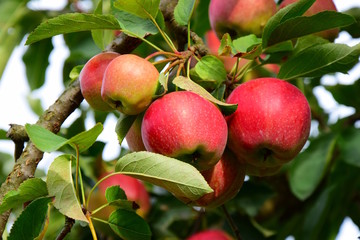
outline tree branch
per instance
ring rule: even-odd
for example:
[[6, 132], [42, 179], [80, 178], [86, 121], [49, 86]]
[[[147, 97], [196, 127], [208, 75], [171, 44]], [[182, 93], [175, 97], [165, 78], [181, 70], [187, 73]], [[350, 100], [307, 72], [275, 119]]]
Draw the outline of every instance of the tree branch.
[[[50, 106], [42, 115], [36, 123], [54, 133], [58, 133], [63, 123], [74, 110], [78, 108], [83, 99], [80, 89], [79, 81], [75, 81], [66, 89], [53, 105]], [[19, 145], [14, 157], [17, 159], [12, 171], [8, 176], [6, 180], [0, 187], [0, 202], [2, 202], [4, 197], [9, 191], [17, 189], [22, 182], [29, 178], [33, 177], [38, 164], [43, 157], [43, 152], [37, 149], [33, 143], [29, 140], [23, 152], [22, 149], [23, 147]], [[131, 52], [141, 44], [141, 40], [128, 36], [122, 33], [105, 49], [123, 54]], [[16, 130], [12, 125], [7, 135], [13, 140], [19, 138], [23, 144], [26, 135], [22, 126]], [[0, 236], [2, 236], [4, 230], [10, 213], [10, 210], [0, 215]], [[172, 30], [176, 30], [178, 34], [185, 34], [187, 31], [186, 27], [178, 26], [172, 17], [170, 25]], [[174, 4], [173, 7], [162, 9], [164, 16], [172, 16]], [[191, 35], [193, 41], [203, 45], [202, 39], [195, 34], [193, 32]], [[177, 1], [161, 0], [161, 6], [166, 6], [166, 5]]]

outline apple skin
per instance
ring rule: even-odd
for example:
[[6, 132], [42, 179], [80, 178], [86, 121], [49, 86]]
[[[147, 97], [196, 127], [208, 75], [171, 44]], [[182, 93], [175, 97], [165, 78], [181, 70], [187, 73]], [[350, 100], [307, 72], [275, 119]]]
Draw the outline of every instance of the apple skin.
[[239, 37], [250, 34], [254, 34], [260, 37], [265, 26], [269, 18], [275, 14], [277, 9], [276, 4], [274, 0], [229, 0], [225, 1], [221, 0], [211, 0], [209, 7], [209, 18], [212, 29], [216, 32], [220, 39], [224, 33], [228, 32], [233, 37]]
[[145, 113], [142, 124], [141, 132], [143, 141], [147, 151], [158, 153], [184, 161], [191, 164], [201, 171], [213, 167], [220, 159], [226, 146], [227, 138], [227, 127], [225, 119], [218, 108], [213, 104], [195, 93], [187, 91], [170, 92], [152, 103]]
[[[305, 12], [304, 16], [310, 16], [318, 13], [324, 11], [337, 11], [337, 9], [333, 1], [334, 0], [316, 0], [312, 6]], [[338, 35], [339, 34], [339, 30], [337, 27], [336, 29], [332, 29], [324, 31], [315, 34], [317, 35], [329, 40], [329, 41], [333, 41]], [[280, 4], [279, 8], [281, 9], [290, 4], [297, 2], [299, 0], [285, 0]]]
[[134, 122], [130, 128], [125, 138], [126, 140], [130, 151], [135, 152], [142, 151], [146, 151], [146, 149], [143, 142], [141, 134], [141, 129], [142, 121], [144, 114], [145, 113], [140, 113], [142, 114], [139, 114]]
[[150, 104], [158, 86], [158, 82], [159, 72], [150, 62], [134, 54], [124, 54], [114, 59], [108, 66], [105, 72], [101, 91], [101, 95], [104, 101], [106, 102], [115, 109], [125, 114], [132, 115], [138, 114], [145, 110]]
[[227, 149], [225, 149], [224, 154], [215, 166], [207, 170], [201, 172], [201, 173], [209, 185], [214, 191], [211, 193], [206, 194], [197, 200], [192, 202], [188, 199], [179, 199], [189, 205], [204, 207], [209, 208], [215, 208], [221, 205], [235, 197], [240, 190], [243, 184], [245, 176], [245, 165], [240, 163], [233, 154]]
[[190, 236], [187, 240], [233, 240], [233, 239], [230, 235], [225, 232], [221, 230], [215, 229], [211, 229], [207, 230], [204, 230], [200, 232], [194, 234]]
[[106, 68], [111, 61], [121, 55], [114, 52], [104, 52], [96, 55], [89, 60], [84, 66], [80, 73], [79, 77], [81, 92], [85, 99], [93, 109], [101, 111], [109, 111], [113, 109], [105, 102], [103, 100], [101, 96], [101, 89], [103, 80], [103, 76]]
[[275, 78], [259, 78], [239, 85], [227, 98], [228, 103], [238, 104], [237, 110], [231, 115], [227, 117], [227, 121], [229, 130], [228, 147], [234, 152], [240, 161], [250, 165], [249, 170], [252, 167], [259, 168], [264, 172], [268, 168], [270, 172], [275, 172], [276, 168], [293, 159], [301, 150], [308, 138], [310, 130], [311, 118], [311, 114], [309, 105], [305, 97], [300, 90], [288, 82]]
[[[99, 189], [102, 196], [105, 196], [105, 192], [107, 188], [111, 186], [118, 185], [124, 190], [128, 200], [137, 202], [136, 203], [141, 207], [135, 211], [144, 218], [149, 211], [151, 206], [150, 202], [150, 198], [148, 193], [143, 183], [139, 180], [135, 178], [126, 175], [120, 174], [116, 174], [106, 179], [99, 184]], [[104, 177], [110, 173], [107, 173], [100, 176], [100, 179]], [[105, 200], [104, 204], [107, 201]]]

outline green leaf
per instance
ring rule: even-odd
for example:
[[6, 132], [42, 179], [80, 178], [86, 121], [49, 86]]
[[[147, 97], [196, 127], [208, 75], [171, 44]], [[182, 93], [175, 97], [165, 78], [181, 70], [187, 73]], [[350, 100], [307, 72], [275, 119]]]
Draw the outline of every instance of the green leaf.
[[347, 163], [351, 165], [356, 167], [360, 167], [360, 151], [359, 147], [360, 135], [360, 129], [350, 128], [342, 132], [339, 139], [339, 143], [340, 155], [343, 160]]
[[268, 41], [273, 31], [282, 23], [292, 18], [303, 15], [311, 6], [315, 1], [316, 0], [300, 0], [295, 3], [287, 6], [281, 9], [274, 15], [269, 19], [263, 31], [262, 40], [262, 48], [264, 49], [269, 46]]
[[158, 30], [154, 24], [150, 19], [144, 19], [127, 12], [123, 11], [115, 10], [113, 8], [113, 13], [116, 18], [119, 22], [121, 29], [128, 31], [127, 34], [136, 37], [143, 37], [148, 34], [152, 34], [154, 35], [158, 33]]
[[10, 240], [32, 240], [36, 238], [41, 233], [48, 211], [50, 201], [51, 203], [51, 198], [39, 198], [30, 203], [16, 220], [7, 239]]
[[144, 219], [139, 216], [135, 212], [122, 209], [118, 209], [111, 214], [108, 221], [110, 226], [117, 235], [126, 240], [130, 240], [134, 239], [139, 240], [150, 240], [152, 234], [150, 228]]
[[220, 59], [214, 56], [209, 55], [202, 58], [201, 59], [195, 66], [195, 70], [198, 75], [201, 79], [214, 81], [216, 84], [216, 86], [218, 86], [226, 80], [227, 74], [226, 70], [224, 66], [224, 65]]
[[40, 117], [43, 114], [44, 110], [42, 106], [42, 102], [41, 101], [39, 98], [33, 98], [30, 93], [26, 98], [29, 105], [31, 109], [34, 113]]
[[19, 205], [24, 203], [35, 199], [40, 197], [47, 196], [48, 194], [46, 183], [42, 180], [38, 178], [30, 178], [21, 183], [18, 189], [10, 191], [5, 195], [1, 205], [0, 206], [0, 214]]
[[351, 96], [358, 96], [356, 95], [360, 93], [360, 80], [356, 80], [352, 85], [347, 85], [339, 84], [332, 86], [325, 86], [325, 88], [329, 91], [330, 91], [334, 98], [338, 103], [343, 104], [347, 106], [353, 107], [358, 110], [360, 110], [360, 98], [356, 97], [348, 97]]
[[237, 107], [237, 104], [230, 104], [220, 101], [214, 97], [207, 91], [202, 87], [194, 82], [190, 79], [182, 76], [178, 76], [180, 77], [176, 77], [173, 81], [173, 84], [185, 90], [193, 92], [216, 104], [221, 108], [225, 115], [228, 115], [236, 111]]
[[213, 191], [209, 186], [203, 177], [197, 169], [189, 164], [176, 159], [149, 152], [135, 152], [126, 155], [118, 160], [114, 171], [146, 181], [164, 188], [165, 189], [179, 197], [183, 198], [187, 198], [191, 200], [196, 200], [205, 194]]
[[54, 205], [61, 213], [67, 216], [76, 220], [80, 220], [85, 222], [89, 222], [88, 221], [83, 212], [80, 204], [77, 198], [72, 177], [71, 161], [76, 159], [71, 155], [61, 155], [55, 159], [49, 168], [46, 182], [49, 194], [55, 196], [55, 200]]
[[0, 129], [0, 139], [3, 140], [8, 140], [7, 136], [5, 135], [7, 135], [7, 131], [2, 129]]
[[[102, 50], [104, 50], [105, 45], [104, 44], [104, 31], [102, 30], [92, 30], [91, 33], [94, 43]], [[94, 11], [94, 14], [100, 14], [100, 16], [103, 12], [103, 2], [104, 1], [100, 0], [97, 5], [97, 6]]]
[[26, 124], [25, 127], [30, 139], [35, 145], [38, 149], [44, 152], [50, 152], [54, 151], [58, 149], [66, 144], [69, 144], [76, 149], [76, 146], [80, 152], [87, 150], [96, 140], [99, 135], [102, 131], [103, 127], [101, 123], [97, 123], [94, 127], [87, 131], [79, 133], [70, 139], [67, 139], [57, 135], [46, 129], [40, 126], [35, 124], [31, 125], [32, 124]]
[[335, 28], [349, 25], [355, 22], [355, 20], [352, 16], [338, 12], [332, 11], [326, 11], [310, 16], [301, 16], [290, 19], [278, 25], [273, 31], [270, 36], [268, 40], [268, 46], [274, 45], [274, 44], [289, 40], [303, 36]]
[[108, 187], [105, 192], [105, 196], [108, 202], [111, 202], [120, 199], [126, 200], [127, 198], [127, 197], [124, 190], [122, 189], [117, 185], [109, 187]]
[[79, 76], [81, 71], [84, 66], [85, 65], [78, 65], [74, 67], [71, 71], [69, 75], [69, 77], [72, 81], [76, 80]]
[[261, 44], [261, 38], [257, 38], [257, 36], [253, 34], [249, 34], [251, 35], [244, 36], [236, 39], [232, 41], [232, 43], [236, 51], [241, 53], [245, 53], [251, 50], [257, 45]]
[[188, 24], [192, 15], [196, 1], [194, 0], [179, 0], [174, 10], [174, 13], [175, 21], [179, 24], [184, 26]]
[[29, 13], [29, 9], [26, 7], [26, 3], [24, 1], [2, 0], [0, 3], [0, 57], [0, 81], [4, 70], [13, 51], [15, 47], [19, 44], [25, 33], [24, 30], [24, 25], [20, 23], [24, 16], [25, 16]]
[[341, 29], [346, 31], [354, 38], [359, 38], [360, 36], [360, 9], [359, 7], [355, 7], [343, 12], [346, 14], [348, 14], [352, 16], [356, 19], [356, 22], [352, 24]]
[[69, 33], [83, 31], [87, 31], [99, 29], [111, 29], [115, 30], [120, 28], [119, 24], [115, 17], [111, 15], [90, 14], [82, 13], [66, 13], [58, 16], [40, 24], [29, 36], [25, 44], [28, 45], [33, 43], [56, 35]]
[[105, 196], [110, 206], [114, 206], [114, 207], [123, 209], [131, 211], [133, 211], [139, 208], [139, 205], [132, 201], [127, 200], [127, 197], [123, 189], [122, 189], [118, 186], [111, 186], [106, 189]]
[[301, 77], [319, 77], [325, 74], [337, 72], [347, 73], [353, 66], [359, 62], [360, 48], [360, 44], [353, 47], [350, 47], [344, 44], [326, 43], [328, 44], [317, 45], [308, 48], [296, 54], [283, 64], [278, 74], [278, 77], [286, 80]]
[[218, 50], [218, 55], [221, 56], [227, 56], [233, 53], [234, 54], [238, 53], [237, 52], [235, 49], [235, 47], [233, 45], [231, 37], [228, 33], [225, 33], [222, 37], [220, 44], [220, 46]]
[[160, 0], [113, 0], [114, 7], [122, 11], [127, 12], [131, 14], [141, 18], [146, 19], [150, 18], [149, 15], [155, 18], [157, 14], [159, 8]]
[[44, 152], [51, 152], [56, 150], [66, 144], [67, 140], [67, 139], [57, 135], [46, 129], [38, 125], [34, 124], [26, 124], [25, 127], [27, 133], [30, 139], [35, 145], [38, 149]]
[[254, 217], [255, 217], [261, 208], [264, 204], [266, 200], [270, 199], [272, 197], [276, 194], [273, 189], [264, 183], [260, 182], [252, 181], [245, 181], [240, 191], [235, 199], [237, 205], [241, 207], [249, 216]]
[[137, 115], [129, 115], [121, 114], [117, 122], [115, 129], [115, 131], [117, 135], [120, 146], [121, 145], [128, 132], [132, 125], [135, 121], [137, 117]]
[[39, 88], [44, 84], [45, 80], [45, 73], [47, 68], [49, 64], [49, 60], [48, 59], [50, 54], [53, 49], [51, 38], [48, 38], [30, 45], [23, 57], [24, 62], [26, 67], [26, 74], [29, 85], [32, 91]]
[[77, 146], [80, 152], [82, 152], [86, 150], [94, 144], [96, 140], [103, 130], [103, 126], [101, 123], [97, 123], [94, 127], [84, 132], [82, 132], [76, 135], [67, 141], [68, 144]]
[[336, 140], [333, 135], [324, 135], [315, 139], [306, 150], [298, 155], [293, 161], [290, 168], [290, 177], [289, 181], [291, 190], [295, 196], [301, 200], [307, 199], [314, 191], [324, 176], [325, 170], [331, 158], [334, 151]]

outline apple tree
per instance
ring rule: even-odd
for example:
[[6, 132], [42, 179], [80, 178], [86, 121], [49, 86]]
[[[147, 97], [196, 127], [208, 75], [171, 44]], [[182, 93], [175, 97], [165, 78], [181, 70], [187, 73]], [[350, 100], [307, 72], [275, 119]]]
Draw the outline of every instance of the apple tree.
[[[360, 101], [356, 99], [360, 91], [359, 80], [347, 85], [337, 82], [330, 86], [323, 78], [331, 76], [336, 80], [339, 74], [354, 70], [359, 61], [360, 44], [352, 46], [335, 41], [339, 33], [345, 32], [355, 39], [360, 36], [360, 10], [356, 8], [340, 13], [331, 0], [274, 1], [216, 0], [104, 0], [70, 1], [59, 11], [38, 10], [30, 7], [28, 0], [3, 0], [0, 4], [0, 53], [0, 71], [1, 75], [14, 49], [24, 40], [27, 49], [23, 57], [30, 91], [35, 91], [44, 85], [49, 56], [53, 50], [52, 37], [62, 35], [70, 54], [63, 64], [62, 78], [65, 90], [51, 106], [43, 111], [40, 101], [29, 100], [29, 105], [38, 116], [38, 122], [21, 125], [10, 123], [10, 129], [0, 129], [0, 140], [14, 142], [14, 156], [1, 152], [0, 231], [4, 239], [256, 239], [284, 239], [289, 236], [299, 239], [335, 239], [345, 218], [349, 218], [360, 227], [360, 149]], [[98, 139], [110, 117], [119, 119], [112, 130], [116, 132], [120, 149], [115, 159], [104, 161], [103, 154], [106, 144]], [[338, 103], [351, 108], [353, 112], [334, 121], [315, 93], [318, 88], [325, 88]], [[53, 159], [48, 169], [38, 168], [44, 154], [56, 151], [62, 153]], [[67, 126], [62, 126], [75, 110], [82, 113]], [[90, 119], [96, 124], [87, 129], [85, 122]], [[4, 171], [6, 164], [12, 170]]]

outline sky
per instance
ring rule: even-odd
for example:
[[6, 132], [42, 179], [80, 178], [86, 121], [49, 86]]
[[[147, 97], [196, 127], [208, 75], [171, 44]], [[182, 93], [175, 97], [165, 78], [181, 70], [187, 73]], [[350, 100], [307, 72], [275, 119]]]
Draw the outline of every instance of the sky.
[[[24, 44], [25, 38], [20, 45], [15, 49], [0, 80], [0, 112], [2, 113], [0, 117], [0, 129], [8, 130], [10, 122], [23, 125], [27, 123], [35, 123], [38, 118], [31, 110], [28, 106], [27, 97], [30, 91], [26, 81], [24, 64], [22, 62], [22, 57], [27, 48]], [[46, 81], [44, 86], [31, 94], [32, 97], [41, 99], [44, 110], [53, 104], [64, 89], [62, 82], [62, 64], [69, 54], [68, 50], [65, 46], [62, 36], [55, 36], [53, 40], [54, 49], [51, 54], [49, 60], [50, 64], [46, 72]], [[330, 120], [335, 122], [338, 118], [352, 114], [354, 110], [351, 108], [339, 105], [333, 98], [323, 87], [317, 87], [314, 91], [319, 98], [321, 106], [327, 111], [331, 113]], [[117, 137], [114, 131], [117, 119], [113, 115], [104, 123], [104, 130], [98, 139], [107, 143], [104, 152], [104, 160], [112, 159], [118, 155], [120, 148], [117, 141]], [[360, 78], [360, 65], [348, 74], [337, 74], [334, 76], [327, 76], [322, 79], [322, 83], [332, 85], [337, 83], [350, 84]], [[341, 230], [336, 240], [348, 240], [357, 239], [360, 234], [358, 227], [353, 224], [348, 217], [342, 226]], [[55, 10], [60, 9], [64, 6], [65, 1], [61, 0], [55, 1], [43, 0], [31, 1], [29, 6], [34, 9], [51, 9]], [[344, 11], [355, 6], [360, 7], [360, 0], [333, 0], [339, 12]], [[360, 39], [354, 40], [347, 34], [342, 33], [336, 41], [352, 46], [360, 42]], [[12, 154], [14, 147], [10, 141], [0, 141], [0, 151]], [[46, 169], [54, 158], [59, 153], [45, 154], [44, 160], [40, 162], [40, 166]], [[69, 126], [80, 114], [77, 109], [65, 122], [64, 127]], [[87, 130], [96, 124], [89, 119], [86, 123]], [[87, 104], [84, 100], [82, 104]]]

